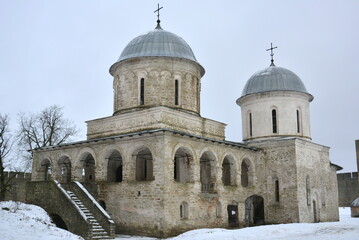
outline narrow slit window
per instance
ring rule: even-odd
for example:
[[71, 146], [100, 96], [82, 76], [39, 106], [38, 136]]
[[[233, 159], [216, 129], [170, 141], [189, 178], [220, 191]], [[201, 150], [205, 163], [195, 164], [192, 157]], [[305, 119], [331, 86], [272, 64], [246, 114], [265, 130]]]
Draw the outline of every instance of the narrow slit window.
[[141, 78], [140, 85], [140, 105], [144, 105], [144, 99], [145, 101], [144, 96], [144, 89], [145, 91], [144, 86], [144, 78]]
[[178, 80], [175, 80], [175, 105], [179, 105], [179, 87]]
[[275, 202], [279, 202], [280, 198], [279, 189], [279, 181], [277, 180], [275, 180]]
[[297, 133], [300, 133], [300, 115], [299, 110], [296, 111], [297, 121]]
[[252, 115], [253, 114], [249, 113], [249, 133], [251, 137], [252, 135]]
[[275, 109], [273, 109], [272, 112], [272, 123], [273, 133], [277, 133], [277, 113]]

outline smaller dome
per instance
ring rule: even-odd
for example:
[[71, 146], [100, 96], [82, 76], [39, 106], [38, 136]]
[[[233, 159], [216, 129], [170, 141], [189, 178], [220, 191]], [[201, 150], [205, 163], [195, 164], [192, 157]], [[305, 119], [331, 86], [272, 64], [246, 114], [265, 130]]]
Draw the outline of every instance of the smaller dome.
[[306, 89], [302, 81], [296, 74], [289, 70], [281, 67], [277, 67], [273, 65], [263, 70], [257, 72], [250, 77], [245, 86], [242, 93], [242, 97], [251, 94], [259, 93], [263, 92], [280, 91], [292, 91], [301, 92], [309, 94]]

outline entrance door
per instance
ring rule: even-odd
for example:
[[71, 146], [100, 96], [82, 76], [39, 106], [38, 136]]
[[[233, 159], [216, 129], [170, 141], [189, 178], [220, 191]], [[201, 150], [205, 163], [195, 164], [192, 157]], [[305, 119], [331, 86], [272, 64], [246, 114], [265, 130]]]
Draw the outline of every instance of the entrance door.
[[264, 220], [264, 201], [262, 197], [255, 195], [248, 197], [245, 202], [245, 222], [247, 226], [259, 225], [263, 225], [265, 223]]
[[238, 212], [238, 205], [229, 205], [227, 206], [228, 216], [228, 221], [229, 227], [239, 227]]

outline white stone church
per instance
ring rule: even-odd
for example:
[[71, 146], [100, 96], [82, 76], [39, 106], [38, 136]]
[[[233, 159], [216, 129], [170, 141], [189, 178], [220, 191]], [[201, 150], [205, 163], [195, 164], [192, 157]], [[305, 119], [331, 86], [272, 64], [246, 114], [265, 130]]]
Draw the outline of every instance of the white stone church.
[[172, 236], [196, 228], [240, 227], [264, 224], [339, 221], [336, 166], [329, 161], [329, 148], [311, 141], [310, 120], [310, 103], [314, 98], [306, 89], [301, 79], [290, 70], [272, 64], [249, 78], [237, 103], [241, 108], [243, 142], [225, 141], [225, 123], [201, 117], [200, 112], [201, 79], [206, 71], [196, 59], [191, 47], [180, 37], [163, 29], [158, 21], [157, 27], [148, 33], [136, 37], [125, 47], [118, 60], [110, 68], [110, 73], [113, 77], [114, 101], [114, 112], [112, 116], [87, 121], [87, 140], [34, 150], [32, 181], [58, 180], [61, 184], [77, 181], [94, 188], [94, 196], [114, 221], [117, 232], [160, 237]]

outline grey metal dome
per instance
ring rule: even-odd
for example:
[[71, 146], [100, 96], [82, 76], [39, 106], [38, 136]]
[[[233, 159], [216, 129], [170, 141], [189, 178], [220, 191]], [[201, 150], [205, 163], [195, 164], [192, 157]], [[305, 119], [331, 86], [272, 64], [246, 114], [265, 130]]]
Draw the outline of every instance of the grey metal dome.
[[131, 41], [127, 45], [122, 52], [117, 62], [120, 62], [124, 60], [133, 58], [142, 57], [169, 57], [182, 58], [190, 60], [198, 63], [192, 50], [185, 40], [178, 36], [170, 32], [164, 30], [158, 25], [155, 30], [149, 32], [145, 34], [139, 36], [135, 38]]
[[243, 96], [256, 93], [276, 91], [294, 91], [301, 92], [309, 94], [306, 89], [302, 81], [296, 74], [289, 70], [281, 67], [277, 67], [273, 65], [263, 70], [257, 72], [250, 77], [245, 86], [243, 90], [242, 95]]

